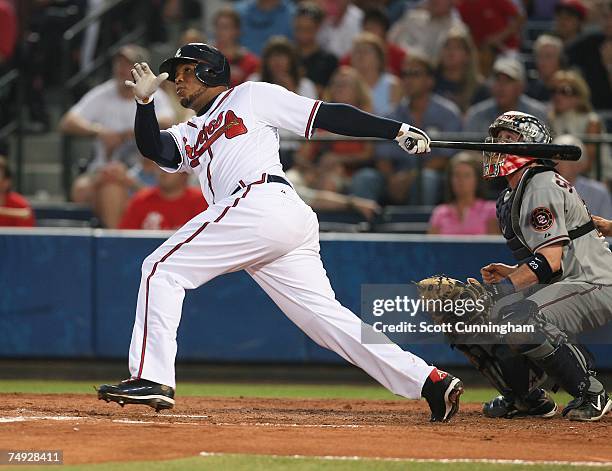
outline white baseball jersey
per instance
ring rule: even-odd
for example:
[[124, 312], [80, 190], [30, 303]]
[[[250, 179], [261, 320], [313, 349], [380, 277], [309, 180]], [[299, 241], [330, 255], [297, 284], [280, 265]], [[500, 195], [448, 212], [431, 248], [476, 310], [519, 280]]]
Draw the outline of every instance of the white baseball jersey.
[[314, 118], [320, 102], [291, 92], [281, 86], [259, 82], [246, 82], [220, 94], [206, 113], [192, 118], [167, 130], [173, 137], [180, 151], [182, 160], [178, 169], [163, 169], [170, 172], [187, 171], [197, 174], [205, 198], [211, 205], [228, 196], [238, 187], [260, 179], [263, 173], [284, 176], [279, 155], [279, 136], [277, 128], [283, 128], [308, 138], [312, 135]]

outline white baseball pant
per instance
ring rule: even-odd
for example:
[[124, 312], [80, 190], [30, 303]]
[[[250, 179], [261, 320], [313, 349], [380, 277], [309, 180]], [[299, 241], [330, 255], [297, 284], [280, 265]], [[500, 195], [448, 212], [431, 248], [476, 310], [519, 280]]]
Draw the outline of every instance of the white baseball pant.
[[315, 214], [288, 185], [276, 183], [255, 184], [213, 205], [187, 223], [144, 260], [129, 357], [130, 372], [132, 376], [175, 387], [175, 359], [177, 348], [176, 336], [181, 316], [185, 289], [195, 289], [219, 275], [245, 269], [290, 319], [312, 339], [365, 371], [393, 393], [409, 398], [420, 398], [423, 384], [433, 368], [420, 358], [392, 343], [361, 344], [361, 320], [337, 301], [319, 256], [318, 222]]

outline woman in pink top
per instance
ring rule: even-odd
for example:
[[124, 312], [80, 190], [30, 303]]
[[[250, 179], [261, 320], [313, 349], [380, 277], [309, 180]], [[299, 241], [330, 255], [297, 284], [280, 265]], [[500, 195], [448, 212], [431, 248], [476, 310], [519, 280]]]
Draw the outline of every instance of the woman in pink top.
[[482, 167], [481, 158], [478, 154], [466, 152], [460, 152], [451, 159], [449, 173], [449, 189], [450, 197], [448, 203], [439, 205], [435, 208], [430, 219], [429, 234], [477, 235], [486, 234], [495, 234], [499, 233], [495, 212], [495, 202], [482, 199], [483, 187], [483, 182], [480, 176]]

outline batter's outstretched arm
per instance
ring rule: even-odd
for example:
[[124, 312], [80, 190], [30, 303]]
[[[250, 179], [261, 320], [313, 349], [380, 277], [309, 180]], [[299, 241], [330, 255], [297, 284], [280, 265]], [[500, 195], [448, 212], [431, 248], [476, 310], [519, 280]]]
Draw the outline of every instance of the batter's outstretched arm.
[[174, 140], [170, 134], [166, 132], [160, 132], [159, 124], [157, 120], [153, 101], [147, 104], [137, 104], [137, 108], [135, 120], [135, 137], [137, 146], [142, 155], [149, 159], [155, 161], [159, 166], [176, 169], [180, 165], [181, 159], [180, 152], [176, 145]]
[[397, 140], [400, 146], [409, 153], [419, 153], [428, 152], [430, 139], [425, 132], [420, 129], [410, 125], [364, 112], [353, 106], [340, 103], [321, 103], [315, 118], [313, 127], [342, 135], [358, 137], [372, 137]]

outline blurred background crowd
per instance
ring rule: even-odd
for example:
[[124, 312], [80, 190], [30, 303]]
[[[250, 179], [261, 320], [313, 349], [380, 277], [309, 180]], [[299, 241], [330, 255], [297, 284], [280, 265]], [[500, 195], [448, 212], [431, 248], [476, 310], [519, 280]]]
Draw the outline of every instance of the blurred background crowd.
[[[0, 0], [0, 226], [54, 225], [134, 229], [175, 229], [206, 207], [202, 194], [186, 174], [165, 174], [138, 153], [133, 136], [135, 104], [130, 91], [123, 86], [133, 63], [147, 61], [155, 68], [185, 42], [211, 42], [230, 59], [232, 87], [250, 79], [278, 84], [299, 94], [332, 102], [341, 102], [421, 127], [437, 140], [483, 140], [493, 119], [508, 109], [530, 113], [546, 121], [559, 142], [582, 146], [583, 158], [578, 162], [560, 164], [557, 169], [575, 186], [593, 213], [611, 219], [612, 158], [608, 131], [612, 125], [612, 0], [326, 0], [304, 1], [278, 0]], [[393, 142], [341, 139], [318, 131], [311, 142], [281, 131], [281, 159], [289, 178], [303, 198], [319, 212], [323, 230], [426, 232], [437, 234], [496, 234], [495, 199], [502, 182], [483, 182], [480, 154], [435, 149], [424, 158], [410, 158]], [[166, 128], [191, 116], [178, 103], [173, 84], [167, 81], [154, 98], [160, 127]]]

